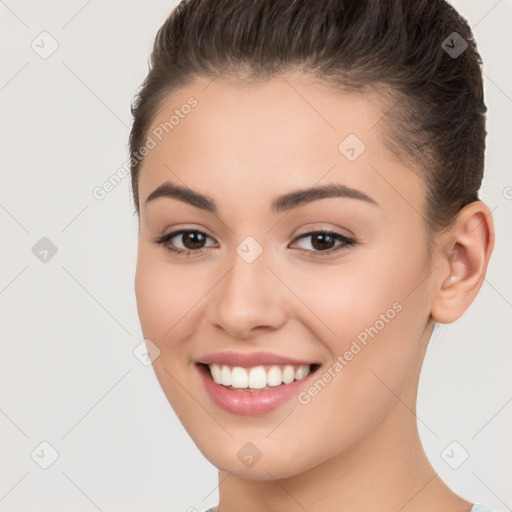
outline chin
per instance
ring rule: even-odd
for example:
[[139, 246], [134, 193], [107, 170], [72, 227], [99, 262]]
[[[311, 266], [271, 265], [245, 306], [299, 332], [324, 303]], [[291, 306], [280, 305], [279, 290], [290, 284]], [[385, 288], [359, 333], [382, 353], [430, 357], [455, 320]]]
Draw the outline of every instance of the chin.
[[[223, 444], [219, 443], [214, 444], [211, 439], [204, 438], [202, 443], [196, 443], [201, 452], [210, 463], [219, 469], [249, 480], [262, 480], [285, 479], [307, 471], [322, 462], [322, 460], [313, 460], [305, 455], [304, 446], [287, 446], [281, 443], [277, 445], [263, 440], [253, 442], [247, 441], [241, 442], [235, 439], [231, 439]], [[314, 458], [318, 459], [319, 454], [315, 453]], [[312, 446], [313, 453], [316, 450]]]

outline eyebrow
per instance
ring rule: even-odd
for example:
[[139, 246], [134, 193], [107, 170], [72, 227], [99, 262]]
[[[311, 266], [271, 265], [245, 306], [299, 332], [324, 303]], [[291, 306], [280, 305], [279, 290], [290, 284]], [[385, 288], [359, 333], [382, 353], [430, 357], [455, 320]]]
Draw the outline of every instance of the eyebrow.
[[[296, 190], [278, 197], [271, 203], [271, 211], [277, 213], [291, 210], [320, 199], [340, 197], [360, 200], [371, 204], [378, 205], [376, 201], [364, 193], [356, 189], [340, 184], [335, 183], [331, 184]], [[218, 208], [214, 200], [210, 197], [197, 192], [187, 187], [174, 184], [168, 181], [166, 181], [153, 191], [147, 198], [145, 202], [146, 204], [159, 198], [163, 197], [175, 199], [186, 203], [203, 210], [214, 213], [218, 213]]]

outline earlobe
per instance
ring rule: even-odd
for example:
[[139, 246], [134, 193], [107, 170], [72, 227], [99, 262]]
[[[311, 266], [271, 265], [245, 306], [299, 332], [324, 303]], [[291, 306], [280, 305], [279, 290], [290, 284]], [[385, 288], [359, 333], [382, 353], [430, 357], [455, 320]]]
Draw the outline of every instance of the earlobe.
[[483, 283], [487, 267], [494, 244], [494, 231], [491, 213], [487, 205], [480, 201], [476, 201], [463, 208], [447, 233], [442, 236], [445, 241], [443, 249], [438, 256], [440, 259], [439, 270], [436, 274], [437, 281], [431, 309], [431, 316], [437, 323], [450, 323], [458, 319], [468, 308], [475, 298]]

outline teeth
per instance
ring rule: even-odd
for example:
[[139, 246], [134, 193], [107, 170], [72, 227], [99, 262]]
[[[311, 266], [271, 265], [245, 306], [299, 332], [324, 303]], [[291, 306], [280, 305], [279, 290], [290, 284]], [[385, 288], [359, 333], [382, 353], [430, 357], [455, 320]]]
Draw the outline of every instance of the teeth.
[[266, 372], [264, 366], [258, 366], [250, 368], [238, 367], [232, 367], [225, 365], [220, 365], [215, 363], [208, 365], [213, 379], [217, 384], [238, 389], [260, 389], [278, 386], [283, 383], [288, 384], [296, 380], [300, 380], [306, 377], [311, 371], [311, 365], [306, 365], [296, 366], [288, 365], [280, 366], [276, 365], [272, 366]]
[[309, 367], [306, 367], [302, 366], [297, 369], [295, 373], [295, 380], [300, 380], [306, 376], [309, 372]]
[[289, 365], [286, 365], [282, 373], [282, 381], [286, 384], [288, 384], [294, 381], [295, 377], [295, 371], [293, 367]]
[[[263, 367], [261, 366], [250, 369], [248, 376], [248, 385], [242, 387], [249, 387], [253, 389], [261, 389], [267, 386], [267, 380], [266, 373]], [[234, 368], [233, 373], [235, 372], [236, 368]], [[245, 371], [244, 369], [244, 373], [248, 373]]]
[[282, 382], [282, 373], [279, 367], [277, 366], [272, 366], [267, 373], [267, 382], [268, 386], [277, 386], [281, 384]]
[[223, 366], [221, 369], [220, 374], [220, 378], [221, 380], [217, 383], [224, 384], [224, 382], [226, 386], [231, 385], [232, 378], [231, 377], [231, 372], [229, 368], [230, 367]]
[[234, 367], [231, 373], [231, 378], [232, 382], [231, 383], [232, 387], [237, 388], [247, 388], [248, 386], [249, 377], [247, 372], [244, 368], [240, 367]]

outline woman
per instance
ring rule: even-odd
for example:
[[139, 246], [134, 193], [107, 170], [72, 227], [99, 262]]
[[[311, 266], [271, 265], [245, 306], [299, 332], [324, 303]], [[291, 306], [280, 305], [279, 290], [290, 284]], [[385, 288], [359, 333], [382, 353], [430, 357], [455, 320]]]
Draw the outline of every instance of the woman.
[[250, 511], [485, 511], [449, 490], [433, 469], [421, 447], [414, 407], [421, 365], [435, 323], [452, 323], [466, 311], [481, 287], [495, 240], [491, 212], [478, 196], [484, 167], [485, 111], [479, 55], [468, 25], [448, 4], [439, 0], [258, 0], [185, 0], [172, 12], [157, 34], [147, 77], [132, 107], [134, 119], [130, 140], [133, 197], [140, 223], [135, 287], [139, 317], [148, 348], [160, 354], [152, 363], [165, 395], [198, 448], [219, 472], [219, 512]]

